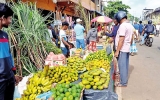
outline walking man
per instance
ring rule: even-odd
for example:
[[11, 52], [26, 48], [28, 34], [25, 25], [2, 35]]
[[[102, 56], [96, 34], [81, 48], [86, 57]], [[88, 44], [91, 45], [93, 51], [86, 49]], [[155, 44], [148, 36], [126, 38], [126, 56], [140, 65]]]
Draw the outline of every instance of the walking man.
[[[139, 36], [138, 30], [139, 32], [139, 26], [136, 21], [133, 26], [134, 26], [134, 28], [136, 31], [137, 36]], [[136, 38], [136, 37], [135, 36], [135, 38]], [[139, 41], [139, 40], [138, 39], [138, 41]]]
[[126, 12], [122, 11], [120, 11], [116, 14], [115, 18], [118, 22], [120, 25], [118, 30], [117, 33], [115, 41], [116, 48], [115, 57], [117, 57], [118, 61], [118, 65], [120, 73], [120, 83], [116, 84], [116, 86], [123, 87], [127, 86], [128, 81], [128, 77], [129, 61], [129, 55], [130, 49], [132, 38], [133, 30], [133, 26], [129, 23], [127, 21], [127, 16]]
[[84, 50], [85, 50], [85, 46], [84, 35], [85, 28], [81, 25], [82, 20], [81, 19], [77, 19], [76, 21], [77, 23], [75, 27], [74, 26], [74, 30], [76, 34], [76, 45], [77, 49], [82, 48]]

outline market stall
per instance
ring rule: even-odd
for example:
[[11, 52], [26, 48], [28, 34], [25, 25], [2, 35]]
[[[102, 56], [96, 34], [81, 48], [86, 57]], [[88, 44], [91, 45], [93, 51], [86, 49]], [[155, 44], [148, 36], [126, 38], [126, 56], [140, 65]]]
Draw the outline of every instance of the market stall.
[[49, 98], [53, 98], [50, 100], [117, 100], [118, 97], [116, 93], [114, 93], [113, 82], [112, 75], [113, 71], [113, 67], [111, 67], [112, 58], [112, 54], [110, 55], [106, 55], [106, 51], [104, 50], [100, 50], [98, 51], [90, 54], [84, 59], [83, 59], [78, 56], [74, 56], [67, 59], [66, 62], [62, 61], [63, 63], [58, 62], [55, 60], [61, 59], [64, 57], [61, 55], [56, 55], [52, 53], [49, 54], [50, 59], [49, 59], [52, 63], [56, 63], [50, 65], [46, 63], [47, 64], [42, 71], [38, 71], [37, 73], [34, 73], [32, 77], [28, 79], [26, 87], [23, 92], [20, 99], [18, 100], [33, 100], [37, 97], [37, 100], [48, 100]]
[[[29, 30], [25, 31], [17, 23], [17, 26], [12, 25], [11, 30], [8, 31], [11, 33], [17, 32], [19, 36], [15, 34], [11, 34], [12, 40], [17, 39], [22, 39], [22, 32], [29, 40], [21, 42], [17, 40], [19, 45], [16, 50], [20, 49], [24, 53], [20, 55], [19, 60], [21, 60], [22, 68], [26, 70], [29, 74], [24, 74], [23, 78], [16, 87], [14, 96], [15, 100], [117, 100], [117, 96], [114, 92], [112, 75], [113, 71], [112, 62], [113, 56], [111, 52], [111, 54], [107, 54], [105, 49], [106, 43], [102, 41], [103, 42], [97, 45], [98, 51], [94, 52], [89, 52], [85, 50], [75, 49], [69, 58], [64, 58], [66, 57], [62, 54], [60, 49], [59, 49], [49, 42], [45, 41], [45, 34], [38, 34], [47, 32], [46, 26], [44, 23], [45, 20], [40, 16], [37, 10], [30, 8], [24, 4], [21, 3], [14, 7], [15, 15], [23, 11], [24, 15], [26, 13], [25, 10], [20, 10], [24, 7], [34, 15], [37, 14], [37, 16], [30, 19], [37, 25], [35, 20], [38, 15], [39, 17], [39, 23], [42, 23], [40, 27], [37, 26], [36, 32], [34, 27], [32, 27], [33, 31], [29, 31], [33, 25], [31, 24], [23, 25]], [[20, 19], [14, 19], [19, 21], [24, 16], [19, 16]], [[17, 27], [23, 30], [12, 30], [17, 28]], [[20, 70], [21, 72], [24, 71]]]

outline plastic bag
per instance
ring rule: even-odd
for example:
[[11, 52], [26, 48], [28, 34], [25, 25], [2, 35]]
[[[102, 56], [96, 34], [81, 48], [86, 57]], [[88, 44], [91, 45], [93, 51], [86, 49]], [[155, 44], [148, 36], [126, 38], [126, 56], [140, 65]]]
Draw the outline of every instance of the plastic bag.
[[110, 55], [112, 52], [111, 44], [110, 44], [106, 47], [106, 51], [107, 55]]
[[19, 91], [18, 90], [18, 86], [15, 86], [14, 95], [14, 99], [19, 98], [21, 98], [21, 95]]
[[52, 93], [51, 91], [44, 93], [37, 96], [36, 99], [47, 100], [51, 97]]

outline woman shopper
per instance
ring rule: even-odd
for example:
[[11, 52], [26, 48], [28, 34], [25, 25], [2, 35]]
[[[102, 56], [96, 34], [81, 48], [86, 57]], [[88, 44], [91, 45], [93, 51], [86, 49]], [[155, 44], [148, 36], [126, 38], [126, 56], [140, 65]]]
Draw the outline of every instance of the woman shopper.
[[89, 44], [88, 49], [89, 51], [96, 52], [97, 50], [96, 44], [97, 38], [97, 28], [96, 30], [94, 23], [93, 25], [92, 23], [91, 28], [88, 33], [87, 36], [87, 40], [89, 40]]
[[138, 52], [134, 38], [136, 35], [136, 41], [138, 38], [138, 36], [136, 32], [135, 28], [133, 28], [134, 32], [133, 30], [134, 34], [132, 36], [132, 43], [130, 49], [130, 55], [133, 56], [135, 55], [133, 54]]

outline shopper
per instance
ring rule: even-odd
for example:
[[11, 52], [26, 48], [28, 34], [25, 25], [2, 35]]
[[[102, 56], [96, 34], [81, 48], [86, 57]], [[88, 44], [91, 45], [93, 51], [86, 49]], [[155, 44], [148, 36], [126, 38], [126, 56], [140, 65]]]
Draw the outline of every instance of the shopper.
[[53, 43], [55, 43], [56, 40], [53, 38], [52, 32], [52, 28], [50, 24], [47, 25], [49, 36], [47, 34], [47, 41]]
[[137, 41], [138, 37], [139, 36], [137, 36], [135, 28], [133, 26], [133, 32], [134, 34], [132, 36], [132, 41], [133, 39], [130, 49], [130, 55], [133, 56], [134, 56], [134, 54], [138, 52], [134, 38], [135, 36]]
[[82, 21], [81, 19], [77, 19], [76, 21], [77, 23], [74, 28], [74, 30], [76, 34], [76, 47], [77, 49], [82, 48], [84, 51], [85, 49], [85, 45], [84, 36], [85, 28], [81, 25]]
[[115, 52], [116, 51], [115, 46], [115, 39], [119, 26], [119, 24], [116, 19], [113, 19], [113, 21], [115, 25], [114, 24], [113, 28], [112, 32], [111, 32], [108, 30], [106, 31], [109, 31], [110, 33], [106, 33], [106, 36], [113, 37], [109, 40], [109, 44], [110, 43], [114, 42], [113, 47], [113, 51]]
[[144, 26], [143, 27], [142, 21], [139, 21], [139, 36], [140, 34], [139, 39], [139, 43], [141, 40], [141, 38]]
[[52, 35], [55, 43], [58, 48], [58, 42], [59, 38], [58, 40], [58, 35], [55, 27], [57, 26], [51, 27], [52, 29], [51, 28], [52, 32]]
[[160, 30], [160, 25], [158, 23], [156, 26], [156, 35], [159, 36]]
[[[12, 20], [13, 12], [6, 4], [0, 3], [0, 49], [1, 47], [0, 52], [0, 100], [13, 100], [13, 96], [15, 87], [15, 79], [14, 75], [15, 69], [11, 53], [9, 45], [9, 41], [8, 34], [2, 30], [3, 27], [8, 28], [9, 24], [11, 24]], [[14, 73], [13, 71], [14, 69]]]
[[68, 57], [69, 50], [67, 48], [71, 49], [70, 48], [72, 47], [68, 44], [67, 40], [68, 41], [67, 39], [65, 30], [67, 30], [69, 25], [68, 22], [62, 22], [62, 27], [59, 33], [60, 39], [60, 46], [63, 54], [67, 57]]
[[91, 28], [88, 33], [87, 36], [87, 40], [89, 40], [89, 44], [88, 49], [89, 51], [96, 52], [97, 50], [96, 44], [97, 38], [97, 28], [96, 30], [94, 23], [93, 25], [92, 23]]
[[128, 80], [128, 76], [129, 62], [129, 58], [130, 46], [132, 41], [133, 27], [130, 23], [127, 22], [127, 16], [126, 12], [122, 11], [120, 11], [116, 14], [115, 18], [118, 22], [119, 23], [120, 23], [119, 29], [118, 29], [115, 41], [116, 48], [116, 52], [115, 52], [114, 56], [117, 57], [118, 61], [118, 65], [120, 74], [120, 83], [116, 84], [116, 86], [123, 87], [127, 86]]
[[[137, 36], [139, 36], [139, 31], [138, 33], [139, 29], [139, 24], [138, 26], [137, 22], [135, 22], [134, 25], [133, 25], [136, 31]], [[138, 41], [139, 41], [139, 40], [138, 39]]]
[[102, 29], [100, 24], [98, 24], [97, 31], [100, 32], [101, 32]]

